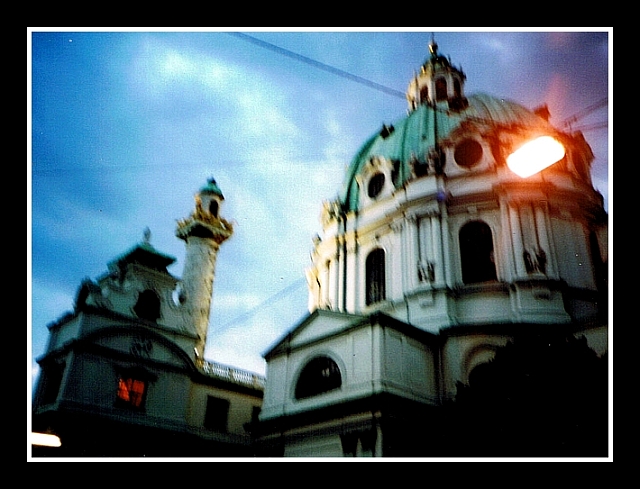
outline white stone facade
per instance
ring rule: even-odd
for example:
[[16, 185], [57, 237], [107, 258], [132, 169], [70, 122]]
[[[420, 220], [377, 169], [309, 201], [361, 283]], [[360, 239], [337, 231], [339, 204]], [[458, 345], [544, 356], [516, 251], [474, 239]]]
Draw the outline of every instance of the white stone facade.
[[[494, 358], [495, 352], [520, 334], [534, 334], [538, 331], [568, 331], [584, 339], [599, 356], [606, 352], [606, 326], [602, 321], [603, 291], [606, 287], [606, 216], [601, 195], [594, 189], [590, 176], [591, 150], [581, 134], [561, 132], [549, 124], [544, 111], [534, 112], [514, 103], [484, 95], [464, 95], [465, 75], [442, 56], [433, 47], [430, 58], [408, 88], [409, 115], [394, 126], [386, 126], [363, 145], [348, 169], [343, 192], [337, 199], [324, 203], [321, 216], [322, 232], [314, 240], [311, 265], [307, 271], [310, 315], [267, 352], [267, 382], [261, 418], [265, 435], [261, 440], [276, 453], [292, 456], [394, 455], [407, 448], [411, 454], [424, 452], [420, 442], [431, 431], [424, 409], [447, 405], [454, 399], [459, 385], [468, 383], [472, 370]], [[505, 159], [525, 141], [543, 135], [553, 136], [567, 152], [554, 166], [525, 179], [510, 171]]]

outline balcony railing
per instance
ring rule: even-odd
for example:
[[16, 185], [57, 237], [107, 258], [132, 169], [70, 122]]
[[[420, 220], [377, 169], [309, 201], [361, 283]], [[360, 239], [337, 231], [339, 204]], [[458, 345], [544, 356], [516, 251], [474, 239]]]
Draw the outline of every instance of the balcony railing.
[[241, 385], [250, 386], [255, 388], [264, 389], [266, 382], [266, 378], [252, 372], [235, 368], [218, 363], [205, 360], [200, 360], [197, 364], [198, 368], [205, 374], [210, 376], [224, 379]]

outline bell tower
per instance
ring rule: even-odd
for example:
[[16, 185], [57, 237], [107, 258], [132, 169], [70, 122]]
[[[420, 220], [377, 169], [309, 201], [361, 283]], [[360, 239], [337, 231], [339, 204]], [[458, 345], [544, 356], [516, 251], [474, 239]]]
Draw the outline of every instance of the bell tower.
[[421, 68], [420, 74], [415, 74], [408, 87], [406, 95], [410, 112], [415, 110], [421, 105], [437, 106], [441, 103], [447, 104], [449, 109], [455, 111], [463, 110], [469, 105], [464, 93], [464, 83], [467, 77], [462, 70], [452, 65], [449, 59], [438, 53], [438, 45], [433, 38], [428, 46], [430, 55]]
[[205, 186], [199, 190], [195, 197], [195, 209], [190, 216], [178, 222], [176, 236], [186, 242], [186, 252], [182, 283], [182, 288], [179, 298], [182, 306], [185, 319], [190, 322], [198, 337], [195, 349], [198, 356], [202, 358], [206, 341], [215, 273], [215, 267], [219, 246], [233, 234], [232, 224], [220, 217], [220, 210], [224, 197], [215, 180], [211, 177]]

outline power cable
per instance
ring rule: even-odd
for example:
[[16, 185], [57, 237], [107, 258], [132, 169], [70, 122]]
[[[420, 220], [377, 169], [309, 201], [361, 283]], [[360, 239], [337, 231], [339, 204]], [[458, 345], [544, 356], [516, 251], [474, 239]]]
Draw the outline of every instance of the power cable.
[[318, 61], [311, 58], [259, 39], [247, 34], [239, 32], [228, 32], [228, 34], [277, 53], [304, 63], [319, 69], [333, 74], [387, 94], [405, 100], [406, 98], [405, 93], [372, 81], [360, 76]]
[[599, 122], [601, 123], [596, 123], [583, 125], [575, 127], [572, 127], [573, 130], [578, 131], [585, 132], [604, 129], [608, 129], [610, 127], [609, 126], [608, 122]]
[[283, 298], [299, 288], [302, 285], [306, 283], [306, 278], [302, 278], [293, 282], [283, 289], [272, 295], [254, 307], [224, 324], [220, 330], [224, 330], [231, 326], [244, 322], [256, 314], [267, 305]]
[[564, 128], [574, 123], [593, 112], [601, 108], [605, 107], [608, 103], [608, 99], [609, 98], [605, 97], [591, 105], [586, 107], [575, 114], [567, 118], [561, 123]]
[[[372, 81], [365, 78], [327, 64], [266, 41], [257, 38], [248, 34], [240, 32], [226, 32], [228, 34], [290, 58], [304, 63], [330, 73], [398, 98], [406, 99], [405, 93]], [[595, 111], [607, 105], [608, 99], [604, 98], [576, 113], [562, 122], [562, 127], [566, 127]], [[606, 123], [584, 126], [584, 131], [606, 128]], [[432, 107], [435, 112], [448, 113], [448, 110], [436, 107]], [[480, 121], [483, 119], [470, 117]]]

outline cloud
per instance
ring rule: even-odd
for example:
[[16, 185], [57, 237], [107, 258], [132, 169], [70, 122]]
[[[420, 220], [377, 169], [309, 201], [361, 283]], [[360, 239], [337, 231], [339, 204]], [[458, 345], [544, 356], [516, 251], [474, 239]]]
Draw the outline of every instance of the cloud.
[[555, 72], [550, 78], [544, 96], [544, 101], [548, 106], [555, 120], [561, 120], [568, 116], [566, 104], [570, 94], [569, 89], [569, 81], [567, 76]]
[[[91, 49], [78, 50], [84, 45], [78, 35], [71, 46], [63, 35], [60, 50], [51, 55], [45, 36], [35, 42], [34, 77], [34, 200], [33, 206], [34, 274], [34, 310], [38, 309], [36, 327], [46, 335], [45, 325], [67, 309], [80, 279], [104, 272], [107, 262], [140, 241], [144, 226], [151, 227], [154, 247], [179, 258], [169, 272], [181, 276], [185, 244], [174, 236], [175, 222], [193, 210], [193, 194], [213, 175], [227, 198], [221, 214], [236, 223], [234, 236], [222, 246], [216, 269], [210, 339], [212, 359], [244, 368], [263, 362], [258, 354], [294, 325], [307, 308], [305, 288], [237, 325], [218, 330], [300, 278], [310, 263], [311, 239], [320, 230], [319, 215], [324, 199], [333, 199], [341, 189], [345, 168], [359, 147], [381, 124], [393, 122], [404, 115], [407, 103], [275, 54], [223, 34], [127, 34], [111, 36], [86, 32], [83, 41], [91, 40]], [[452, 54], [461, 36], [465, 41], [451, 61], [463, 64], [473, 90], [488, 91], [534, 106], [543, 102], [544, 89], [551, 99], [562, 99], [563, 78], [548, 79], [547, 63], [540, 64], [538, 34], [514, 33], [441, 34], [436, 36], [443, 54]], [[260, 37], [299, 53], [401, 90], [412, 72], [425, 58], [429, 33], [395, 35], [371, 34], [264, 33]], [[568, 40], [561, 37], [549, 41], [561, 45]]]
[[306, 308], [291, 305], [306, 303], [307, 292], [304, 286], [296, 287], [285, 294], [281, 294], [272, 301], [259, 303], [259, 308], [254, 308], [246, 314], [238, 317], [228, 328], [221, 330], [212, 322], [208, 338], [205, 357], [213, 361], [252, 371], [264, 376], [266, 364], [260, 355], [270, 347], [287, 331], [299, 322], [300, 318], [307, 314]]
[[491, 54], [492, 61], [498, 61], [502, 64], [506, 65], [515, 61], [519, 55], [516, 43], [512, 41], [512, 40], [508, 34], [503, 33], [499, 35], [494, 35], [490, 34], [486, 35], [478, 36], [480, 42]]

